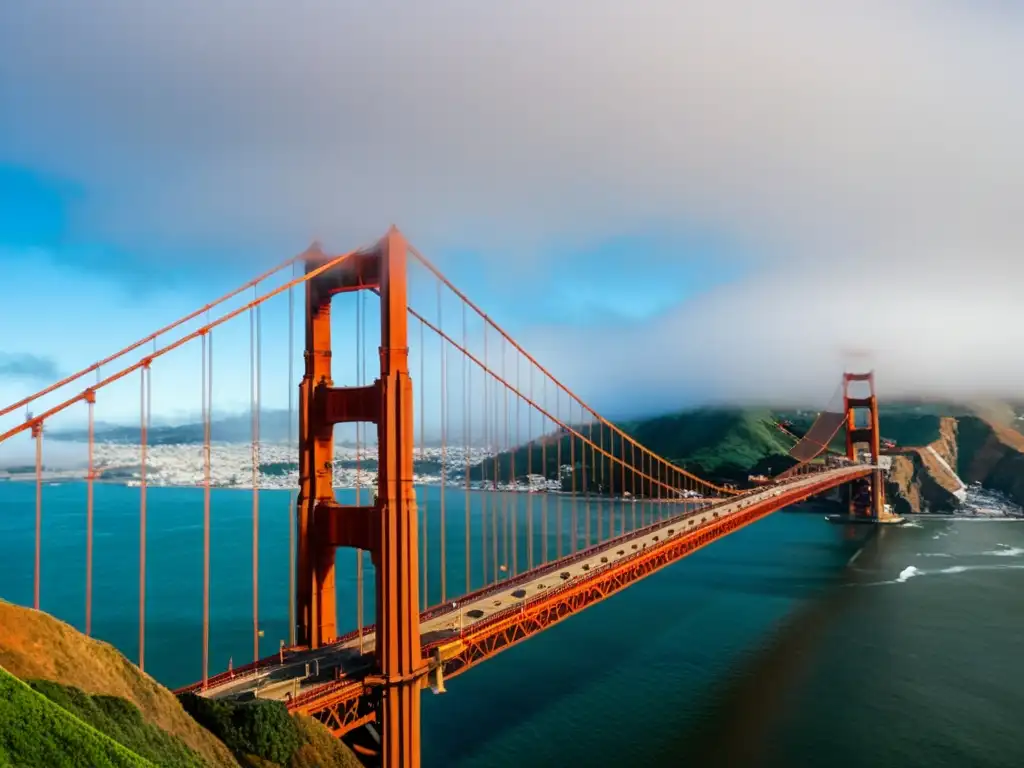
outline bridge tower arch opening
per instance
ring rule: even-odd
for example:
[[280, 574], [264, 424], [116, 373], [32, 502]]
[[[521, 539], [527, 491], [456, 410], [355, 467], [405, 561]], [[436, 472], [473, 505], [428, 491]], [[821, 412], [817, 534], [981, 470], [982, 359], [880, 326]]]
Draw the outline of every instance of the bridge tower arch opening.
[[[878, 408], [874, 371], [864, 373], [843, 373], [843, 400], [846, 419], [846, 456], [851, 461], [857, 461], [861, 454], [878, 468], [881, 451]], [[849, 485], [849, 513], [878, 519], [884, 516], [885, 497], [884, 492], [884, 477], [882, 469], [877, 468], [863, 481]]]
[[[299, 396], [299, 491], [297, 503], [296, 612], [297, 643], [316, 649], [338, 638], [335, 561], [337, 547], [352, 547], [370, 551], [375, 573], [376, 625], [373, 674], [366, 680], [378, 693], [373, 698], [381, 733], [381, 762], [385, 767], [420, 765], [420, 686], [427, 669], [422, 660], [419, 622], [417, 510], [413, 479], [413, 387], [409, 371], [407, 279], [408, 246], [402, 234], [394, 227], [376, 244], [306, 282], [305, 365]], [[363, 290], [377, 290], [381, 300], [380, 374], [371, 385], [335, 388], [331, 372], [331, 299], [337, 294]], [[336, 500], [333, 487], [334, 425], [355, 422], [376, 424], [378, 442], [378, 474], [373, 504], [342, 507]], [[307, 274], [329, 260], [316, 245], [305, 256]]]

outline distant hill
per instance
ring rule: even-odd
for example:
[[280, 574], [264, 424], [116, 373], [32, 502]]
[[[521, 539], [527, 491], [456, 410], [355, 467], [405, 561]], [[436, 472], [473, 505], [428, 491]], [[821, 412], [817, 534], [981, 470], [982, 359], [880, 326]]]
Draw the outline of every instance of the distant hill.
[[[681, 411], [652, 418], [620, 422], [616, 425], [654, 452], [693, 473], [716, 483], [745, 482], [750, 474], [778, 474], [796, 463], [788, 454], [795, 441], [775, 426], [780, 420], [792, 421], [791, 431], [798, 437], [805, 433], [818, 415], [815, 411], [774, 410], [770, 408], [704, 408]], [[884, 403], [880, 405], [880, 424], [883, 437], [896, 441], [898, 446], [928, 446], [942, 439], [941, 426], [947, 418], [965, 419], [979, 411], [979, 405], [928, 402]], [[506, 479], [514, 468], [515, 474], [544, 473], [540, 440], [531, 447], [526, 446], [498, 456], [499, 476]], [[554, 478], [559, 443], [563, 465], [570, 463], [570, 441], [564, 434], [547, 436], [547, 477]], [[632, 456], [628, 450], [623, 458], [620, 441], [610, 439], [607, 430], [577, 425], [576, 429], [589, 436], [605, 450], [631, 464]], [[998, 412], [1004, 421], [1015, 418], [1018, 409], [1000, 404], [985, 404], [986, 413]], [[474, 469], [474, 478], [492, 479], [495, 473], [493, 461]], [[831, 445], [836, 450], [845, 451], [845, 437], [841, 430]], [[588, 478], [588, 484], [600, 483], [601, 478]], [[581, 473], [575, 482], [582, 483]]]
[[[775, 416], [770, 409], [708, 408], [683, 411], [647, 419], [619, 422], [617, 426], [652, 451], [693, 473], [717, 483], [745, 481], [748, 474], [767, 471], [779, 472], [796, 462], [787, 455], [794, 442], [774, 426]], [[572, 454], [569, 437], [563, 432], [498, 456], [498, 475], [506, 480], [513, 469], [516, 476], [532, 473], [554, 478], [559, 455], [563, 465], [570, 464], [574, 458], [579, 466], [581, 458]], [[573, 428], [589, 437], [604, 450], [631, 465], [635, 460], [631, 448], [623, 452], [622, 441], [611, 437], [611, 430], [586, 425]], [[472, 472], [474, 479], [493, 479], [495, 471], [494, 462], [486, 462]], [[599, 477], [587, 477], [588, 484], [620, 485], [620, 479], [609, 480]], [[627, 475], [627, 490], [635, 492], [644, 490], [630, 487], [631, 476]], [[636, 454], [635, 461], [638, 466], [642, 458]], [[547, 466], [542, 463], [546, 456]]]
[[[200, 421], [178, 425], [153, 425], [147, 432], [147, 444], [152, 445], [189, 444], [202, 444], [204, 439], [204, 426]], [[261, 411], [259, 428], [261, 441], [265, 443], [285, 443], [290, 436], [295, 439], [297, 432], [297, 416], [284, 410], [273, 409]], [[251, 441], [252, 431], [251, 415], [245, 413], [211, 420], [211, 441], [223, 443], [247, 443]], [[141, 436], [139, 425], [96, 424], [94, 433], [96, 441], [119, 444], [139, 445]], [[89, 436], [86, 429], [64, 429], [47, 433], [47, 439], [68, 442], [86, 442]], [[427, 439], [426, 445], [434, 446], [438, 441]]]
[[[171, 444], [201, 444], [204, 439], [204, 427], [201, 421], [179, 425], [154, 425], [147, 432], [147, 442], [152, 445]], [[243, 414], [211, 420], [211, 439], [215, 442], [249, 442], [252, 434], [251, 415]], [[260, 439], [266, 442], [284, 442], [288, 439], [290, 423], [293, 436], [297, 426], [294, 416], [290, 418], [287, 410], [264, 410], [260, 414]], [[126, 444], [138, 444], [140, 440], [140, 429], [138, 425], [96, 425], [95, 436], [96, 441]], [[57, 430], [47, 434], [47, 439], [53, 440], [81, 442], [88, 440], [88, 431], [83, 429]]]
[[774, 426], [777, 416], [770, 409], [701, 409], [681, 412], [636, 422], [627, 422], [619, 425], [629, 434], [656, 453], [701, 476], [731, 479], [764, 469], [774, 461], [771, 471], [777, 472], [789, 465], [788, 452], [794, 442]]

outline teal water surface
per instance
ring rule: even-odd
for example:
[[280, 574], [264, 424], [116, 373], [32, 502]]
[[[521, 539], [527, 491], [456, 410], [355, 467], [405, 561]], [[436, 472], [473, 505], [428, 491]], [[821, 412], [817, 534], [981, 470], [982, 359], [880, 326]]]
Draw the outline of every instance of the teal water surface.
[[[424, 763], [428, 766], [699, 765], [774, 766], [1010, 766], [1024, 763], [1024, 746], [1014, 726], [1022, 707], [1024, 618], [1019, 595], [1024, 584], [1024, 525], [1004, 522], [930, 521], [896, 529], [849, 528], [825, 523], [820, 508], [806, 505], [801, 510], [777, 514], [691, 556], [450, 682], [447, 695], [423, 694]], [[201, 675], [202, 491], [159, 487], [148, 491], [146, 670], [173, 688]], [[252, 655], [252, 492], [219, 489], [213, 493], [211, 666], [216, 670], [249, 661]], [[138, 651], [138, 489], [103, 484], [96, 488], [94, 592], [94, 633], [135, 659]], [[556, 549], [555, 519], [562, 518], [562, 551], [568, 551], [573, 528], [584, 538], [587, 515], [551, 498], [547, 543], [540, 534], [541, 500], [500, 494], [470, 496], [471, 585], [493, 576], [495, 563], [521, 569]], [[41, 607], [78, 627], [84, 623], [84, 484], [44, 486]], [[260, 493], [260, 652], [271, 653], [288, 633], [288, 492]], [[35, 508], [33, 484], [0, 483], [0, 597], [27, 605], [32, 601]], [[446, 599], [465, 589], [466, 494], [449, 489], [445, 497]], [[428, 583], [432, 603], [440, 600], [440, 488], [419, 489], [427, 513]], [[339, 617], [348, 627], [355, 624], [355, 554], [339, 552]], [[615, 521], [616, 530], [640, 508], [638, 522], [668, 510], [606, 503], [590, 507], [590, 533]], [[512, 517], [518, 521], [515, 558], [508, 535], [497, 553], [481, 545], [484, 522], [510, 532]], [[369, 596], [371, 576], [367, 565], [364, 589]]]

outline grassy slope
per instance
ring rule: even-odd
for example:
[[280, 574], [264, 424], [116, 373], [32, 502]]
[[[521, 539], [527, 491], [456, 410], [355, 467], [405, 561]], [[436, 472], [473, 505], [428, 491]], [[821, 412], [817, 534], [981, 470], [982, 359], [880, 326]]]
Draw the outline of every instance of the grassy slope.
[[149, 761], [102, 733], [91, 725], [62, 708], [41, 693], [0, 668], [0, 766], [47, 766], [53, 768], [138, 768], [169, 764]]
[[[196, 721], [172, 693], [145, 675], [109, 645], [83, 636], [70, 626], [46, 614], [0, 601], [0, 665], [6, 668], [0, 689], [0, 765], [39, 766], [116, 766], [157, 765], [172, 768], [243, 765], [264, 768], [353, 768], [360, 765], [352, 752], [319, 724], [309, 718], [290, 715], [281, 703], [228, 704], [201, 699]], [[196, 709], [186, 696], [181, 698], [191, 711]]]
[[785, 456], [793, 442], [772, 425], [773, 415], [769, 410], [702, 409], [668, 415], [621, 425], [624, 429], [653, 451], [700, 474], [709, 475], [733, 475], [746, 472], [766, 459]]
[[134, 704], [118, 697], [87, 694], [76, 688], [51, 682], [52, 681], [29, 681], [32, 688], [80, 719], [145, 759], [167, 768], [203, 768], [204, 763], [197, 753], [187, 747], [179, 740], [160, 728], [147, 722]]
[[118, 697], [133, 703], [141, 712], [144, 719], [176, 737], [201, 756], [208, 766], [237, 766], [228, 749], [187, 715], [173, 694], [137, 668], [109, 644], [87, 638], [72, 627], [44, 613], [0, 601], [0, 665], [22, 680], [47, 680], [78, 688], [86, 693]]

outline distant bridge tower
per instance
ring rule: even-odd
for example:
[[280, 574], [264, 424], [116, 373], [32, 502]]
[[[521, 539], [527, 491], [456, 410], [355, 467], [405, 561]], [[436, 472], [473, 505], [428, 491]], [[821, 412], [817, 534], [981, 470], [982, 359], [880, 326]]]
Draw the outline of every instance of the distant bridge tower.
[[[879, 465], [881, 445], [878, 410], [873, 371], [866, 373], [845, 373], [843, 380], [844, 409], [846, 416], [846, 456], [852, 461], [858, 460], [858, 448], [865, 445], [873, 465]], [[884, 478], [882, 469], [876, 469], [867, 481], [867, 487], [862, 483], [850, 484], [850, 514], [854, 515], [863, 510], [862, 514], [878, 519], [884, 516]], [[866, 382], [869, 389], [867, 397], [850, 397], [851, 382]], [[869, 499], [866, 504], [860, 500], [865, 493]]]
[[[366, 680], [380, 692], [374, 699], [381, 733], [381, 760], [384, 768], [417, 768], [420, 764], [420, 685], [427, 670], [422, 660], [419, 622], [417, 512], [413, 480], [413, 389], [409, 374], [407, 328], [407, 243], [394, 227], [375, 247], [354, 255], [306, 283], [305, 373], [300, 386], [299, 421], [299, 476], [296, 593], [297, 643], [316, 649], [337, 639], [335, 553], [338, 546], [356, 547], [370, 551], [375, 568], [376, 606], [375, 673]], [[333, 295], [362, 290], [378, 290], [381, 307], [380, 375], [371, 385], [335, 388], [332, 381], [330, 310]], [[377, 425], [379, 467], [375, 502], [368, 506], [340, 506], [333, 490], [334, 424], [366, 421]], [[316, 245], [306, 255], [307, 273], [327, 259]]]

